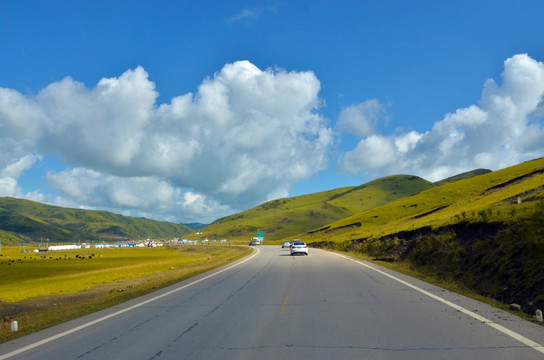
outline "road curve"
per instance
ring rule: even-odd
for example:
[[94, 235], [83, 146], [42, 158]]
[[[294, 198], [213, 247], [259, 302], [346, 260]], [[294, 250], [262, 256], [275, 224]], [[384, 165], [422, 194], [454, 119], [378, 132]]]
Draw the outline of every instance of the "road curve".
[[415, 359], [544, 359], [544, 328], [478, 302], [380, 267], [329, 252], [311, 249], [309, 256], [290, 256], [289, 251], [278, 246], [257, 247], [253, 254], [235, 263], [128, 302], [0, 345], [0, 359], [80, 359], [84, 360], [127, 359]]

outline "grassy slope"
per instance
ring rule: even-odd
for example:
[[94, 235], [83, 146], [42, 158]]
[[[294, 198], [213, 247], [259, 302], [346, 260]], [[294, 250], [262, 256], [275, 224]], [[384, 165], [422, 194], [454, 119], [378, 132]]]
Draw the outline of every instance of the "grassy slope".
[[318, 193], [270, 201], [247, 211], [220, 219], [200, 230], [202, 233], [201, 238], [207, 237], [218, 238], [245, 238], [256, 236], [257, 231], [265, 231], [265, 240], [277, 240], [320, 227], [360, 212], [392, 201], [396, 199], [408, 196], [433, 187], [432, 183], [415, 176], [403, 175], [398, 175], [379, 179], [357, 187], [346, 187]]
[[0, 197], [0, 237], [4, 244], [15, 244], [20, 242], [22, 237], [25, 241], [39, 241], [48, 238], [54, 241], [87, 241], [100, 239], [110, 241], [127, 238], [132, 239], [151, 237], [181, 236], [192, 231], [189, 227], [183, 225], [140, 218], [128, 217], [103, 211], [97, 211], [56, 207], [26, 200], [4, 197]]
[[[432, 188], [412, 196], [402, 198], [379, 207], [368, 210], [330, 224], [325, 230], [310, 233], [304, 236], [307, 241], [327, 241], [331, 240], [338, 242], [369, 237], [377, 237], [404, 231], [408, 231], [428, 226], [434, 228], [463, 221], [478, 221], [484, 216], [486, 221], [509, 221], [513, 219], [509, 214], [512, 209], [512, 201], [505, 201], [525, 192], [537, 191], [544, 183], [544, 177], [542, 173], [544, 166], [544, 157], [512, 167], [494, 172]], [[533, 210], [531, 204], [523, 203], [516, 207], [517, 217]], [[512, 181], [519, 177], [520, 181]], [[500, 186], [511, 181], [514, 182]]]

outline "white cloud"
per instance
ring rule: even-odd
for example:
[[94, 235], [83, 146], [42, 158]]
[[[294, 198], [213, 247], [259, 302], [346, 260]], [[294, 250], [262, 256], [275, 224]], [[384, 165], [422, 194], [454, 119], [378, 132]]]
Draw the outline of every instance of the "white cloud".
[[540, 99], [536, 109], [534, 113], [535, 116], [540, 117], [544, 117], [544, 94], [542, 95]]
[[374, 170], [382, 168], [394, 163], [395, 161], [395, 147], [392, 139], [377, 135], [372, 135], [360, 141], [357, 146], [353, 151], [346, 153], [343, 159], [344, 170], [356, 173], [360, 169]]
[[344, 154], [340, 161], [340, 168], [349, 173], [370, 172], [375, 175], [384, 175], [404, 172], [416, 174], [434, 181], [465, 171], [483, 167], [495, 170], [544, 155], [544, 130], [542, 118], [542, 100], [544, 96], [544, 63], [536, 61], [525, 54], [518, 54], [506, 60], [501, 85], [490, 79], [484, 85], [479, 105], [473, 105], [446, 115], [442, 120], [435, 123], [431, 131], [424, 133], [411, 132], [406, 134], [386, 136], [363, 136], [356, 148]]
[[8, 165], [4, 169], [0, 169], [0, 178], [7, 177], [17, 179], [21, 176], [23, 172], [31, 168], [38, 161], [42, 159], [42, 156], [39, 155], [29, 154]]
[[43, 156], [30, 154], [16, 160], [12, 164], [7, 164], [4, 168], [0, 168], [0, 196], [21, 197], [22, 196], [22, 189], [18, 185], [18, 180], [25, 171], [31, 168], [36, 162], [41, 160]]
[[[267, 200], [273, 194], [286, 194], [295, 182], [307, 179], [327, 166], [327, 152], [334, 136], [325, 119], [318, 114], [320, 83], [312, 72], [289, 72], [279, 69], [261, 70], [246, 60], [226, 65], [212, 77], [204, 80], [196, 92], [175, 97], [170, 103], [156, 106], [158, 94], [143, 67], [127, 71], [119, 77], [103, 79], [92, 89], [70, 78], [50, 84], [34, 97], [25, 97], [13, 90], [0, 88], [0, 130], [0, 150], [5, 150], [0, 156], [0, 168], [7, 172], [7, 166], [33, 154], [54, 154], [72, 168], [65, 171], [49, 173], [47, 177], [53, 187], [62, 193], [66, 200], [92, 207], [119, 209], [145, 209], [149, 214], [181, 211], [179, 217], [184, 219], [193, 215], [184, 212], [197, 210], [209, 220], [225, 215], [225, 211], [241, 210]], [[45, 195], [33, 192], [32, 197], [39, 198]], [[12, 183], [3, 186], [13, 190]]]
[[400, 154], [403, 154], [413, 150], [421, 139], [423, 135], [418, 133], [415, 131], [411, 131], [411, 132], [395, 137], [394, 141], [396, 148]]
[[89, 167], [119, 174], [133, 175], [134, 163], [138, 161], [137, 157], [142, 145], [146, 126], [152, 119], [153, 107], [158, 94], [154, 91], [155, 85], [148, 80], [148, 75], [143, 68], [139, 67], [134, 70], [127, 71], [118, 78], [102, 79], [95, 88], [89, 90], [82, 84], [66, 78], [60, 82], [52, 83], [38, 94], [36, 100], [46, 118], [37, 125], [43, 127], [40, 139], [40, 150], [60, 154], [64, 160]]
[[258, 14], [256, 11], [248, 9], [243, 9], [238, 13], [230, 18], [228, 22], [234, 22], [246, 19], [256, 19], [258, 18]]
[[241, 10], [236, 14], [228, 19], [227, 22], [231, 24], [242, 21], [255, 21], [260, 19], [262, 15], [275, 14], [277, 13], [278, 9], [275, 5], [268, 5], [266, 6], [258, 6], [251, 9], [245, 8]]
[[20, 196], [21, 190], [18, 186], [16, 180], [12, 178], [6, 177], [4, 178], [0, 178], [0, 196], [6, 196], [15, 197]]
[[86, 208], [101, 209], [108, 208], [115, 212], [133, 216], [156, 216], [175, 219], [176, 215], [184, 214], [185, 221], [197, 221], [202, 219], [213, 220], [219, 211], [230, 211], [229, 207], [210, 200], [203, 195], [188, 191], [184, 193], [178, 188], [171, 186], [167, 181], [154, 177], [134, 177], [126, 178], [109, 175], [83, 168], [77, 168], [56, 173], [49, 173], [47, 177], [52, 187], [62, 193], [65, 198], [70, 199], [74, 203], [85, 204]]
[[366, 137], [375, 134], [380, 121], [387, 121], [388, 119], [386, 115], [386, 106], [375, 99], [371, 99], [357, 105], [350, 106], [342, 110], [336, 124], [336, 129], [341, 132], [347, 132], [359, 137]]

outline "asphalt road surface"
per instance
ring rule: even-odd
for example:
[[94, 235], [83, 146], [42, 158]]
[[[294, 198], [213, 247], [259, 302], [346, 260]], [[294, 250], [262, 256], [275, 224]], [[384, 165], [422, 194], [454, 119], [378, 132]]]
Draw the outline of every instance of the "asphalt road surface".
[[478, 302], [380, 267], [328, 252], [310, 249], [310, 256], [289, 256], [289, 250], [277, 246], [256, 247], [253, 254], [240, 261], [129, 302], [0, 345], [0, 359], [83, 359], [131, 359], [406, 359], [544, 359], [544, 328]]

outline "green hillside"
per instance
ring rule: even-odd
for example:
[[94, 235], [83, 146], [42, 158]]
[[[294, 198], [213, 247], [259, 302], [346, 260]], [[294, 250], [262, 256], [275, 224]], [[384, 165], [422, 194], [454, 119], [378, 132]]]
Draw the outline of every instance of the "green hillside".
[[314, 229], [363, 211], [374, 208], [397, 199], [412, 195], [435, 186], [431, 183], [416, 176], [402, 175], [397, 175], [379, 179], [357, 187], [347, 187], [301, 196], [274, 200], [240, 213], [220, 219], [200, 230], [198, 237], [227, 238], [245, 238], [256, 236], [256, 231], [264, 231], [266, 240], [277, 240]]
[[103, 211], [97, 211], [65, 208], [48, 205], [21, 199], [6, 197], [0, 197], [0, 238], [3, 244], [16, 244], [22, 242], [39, 242], [42, 238], [60, 242], [89, 241], [125, 239], [140, 239], [149, 237], [156, 238], [175, 236], [181, 236], [194, 230], [183, 225], [140, 218], [128, 217]]
[[[332, 239], [337, 242], [373, 237], [378, 237], [426, 227], [434, 228], [460, 222], [497, 221], [511, 221], [516, 218], [509, 215], [513, 210], [518, 218], [533, 210], [534, 200], [528, 202], [523, 200], [539, 198], [542, 194], [544, 158], [542, 158], [505, 169], [431, 188], [416, 195], [402, 198], [340, 220], [305, 235], [310, 241], [320, 241]], [[517, 206], [517, 196], [521, 196], [522, 204]]]
[[457, 181], [484, 174], [491, 172], [491, 170], [485, 169], [478, 169], [459, 174], [433, 183], [437, 186], [445, 185], [446, 184]]

